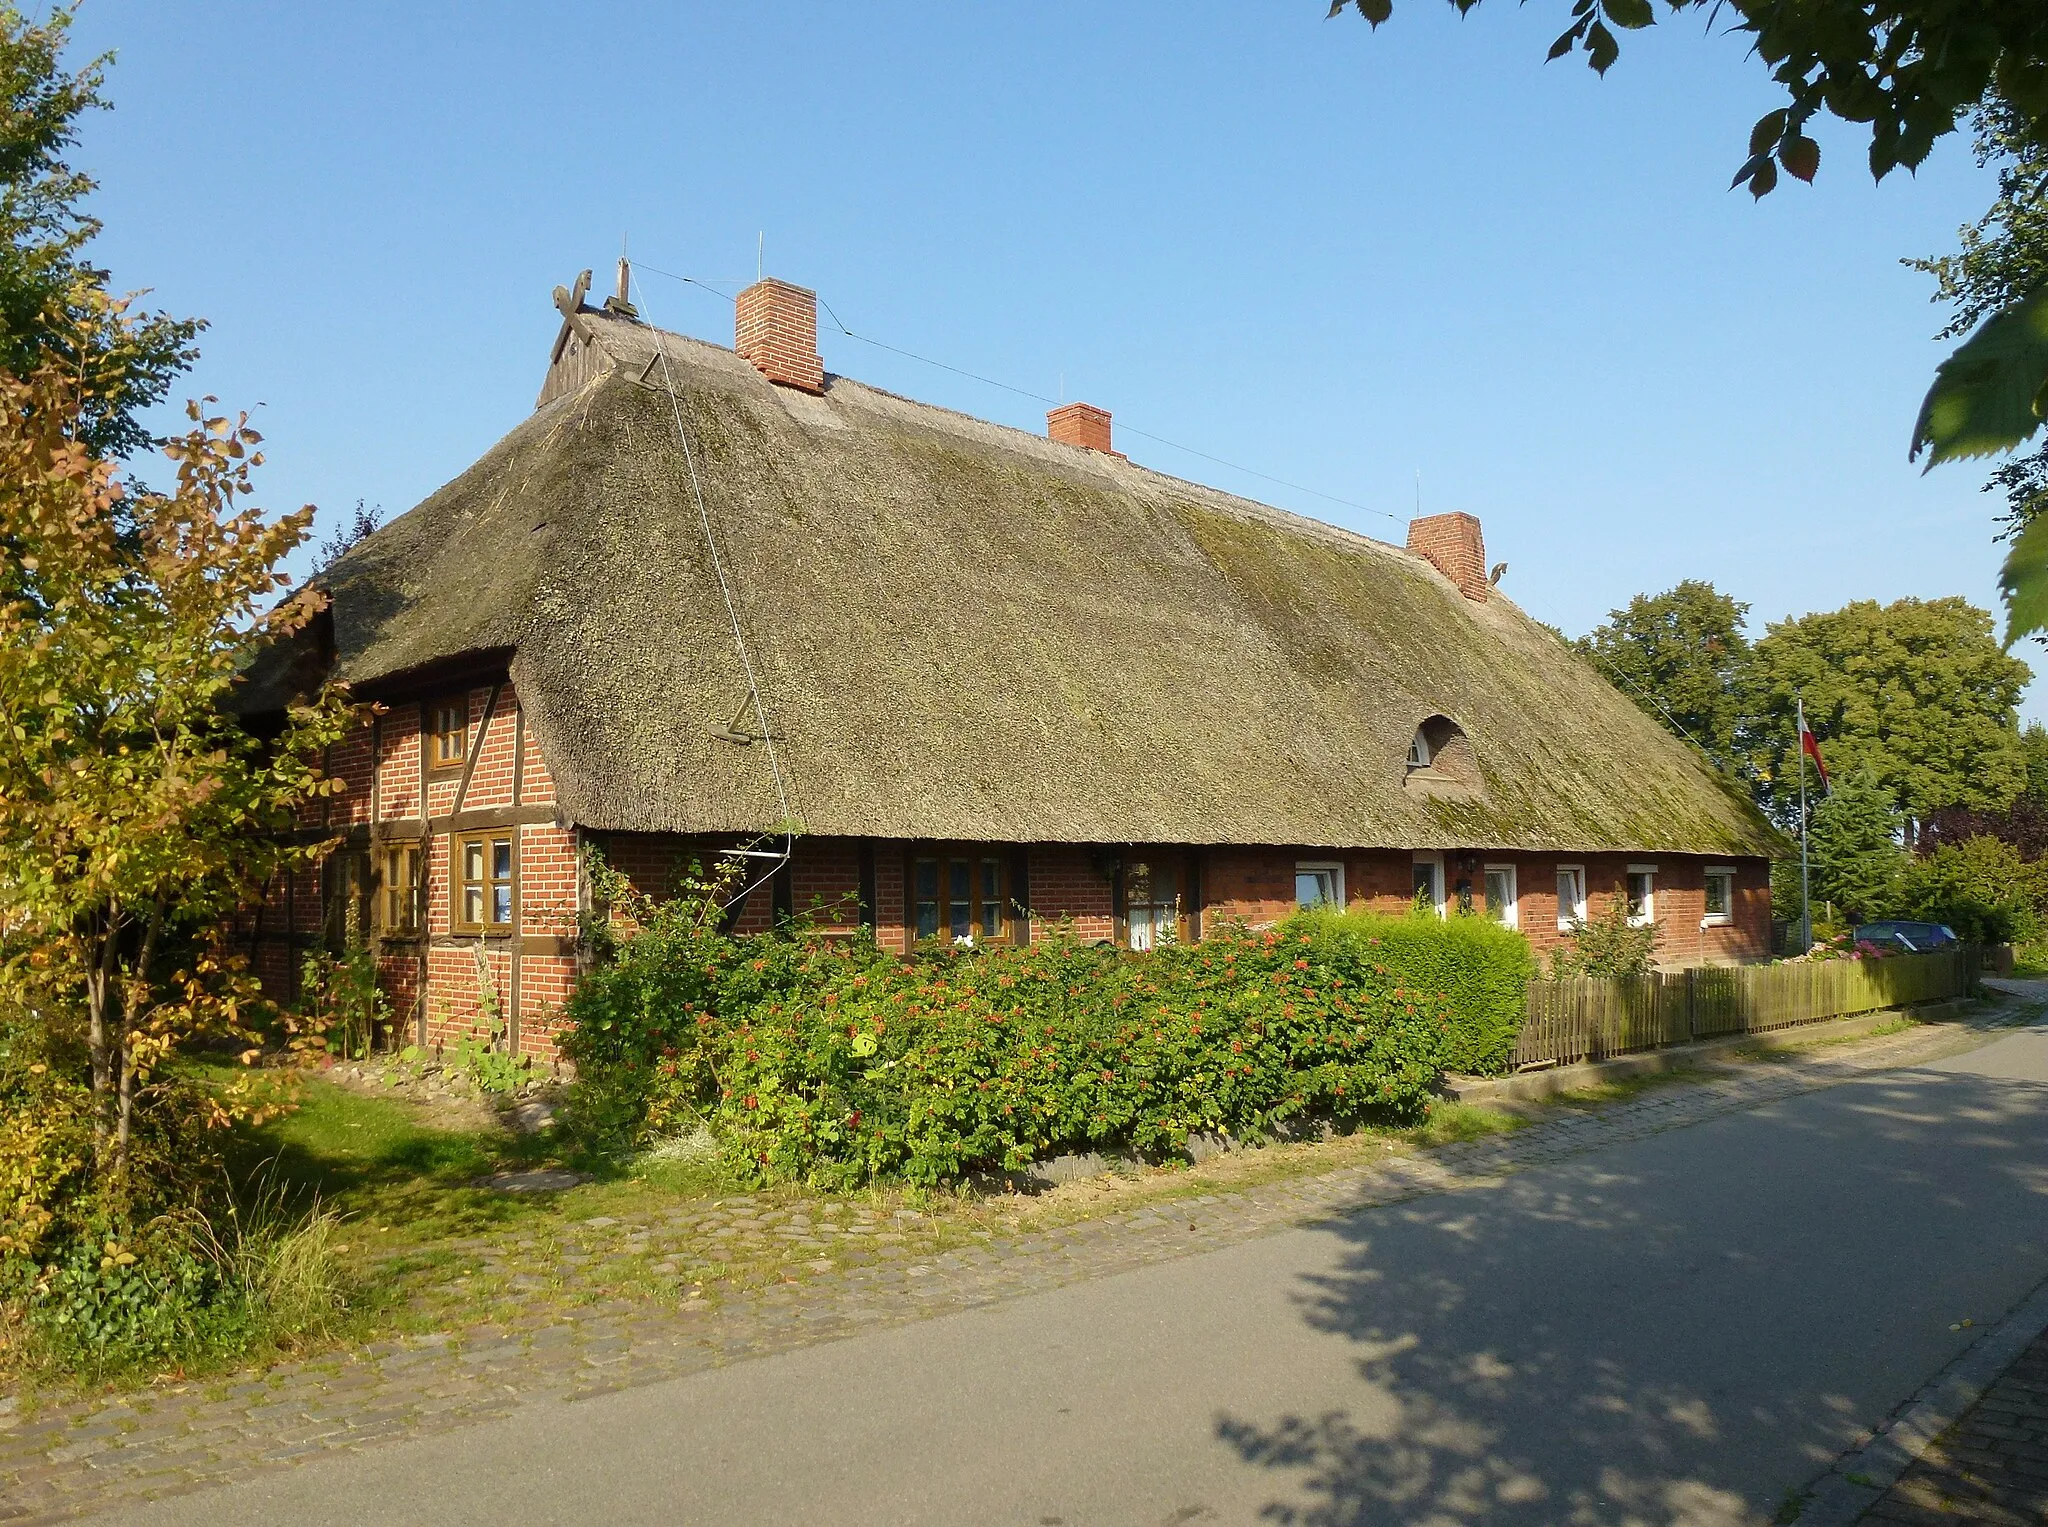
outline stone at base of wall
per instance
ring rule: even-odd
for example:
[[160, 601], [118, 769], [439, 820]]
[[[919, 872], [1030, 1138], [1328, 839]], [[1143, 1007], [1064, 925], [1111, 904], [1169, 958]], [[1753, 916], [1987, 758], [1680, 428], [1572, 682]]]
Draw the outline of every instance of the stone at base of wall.
[[1615, 1081], [1710, 1063], [1742, 1049], [1795, 1037], [1803, 1040], [1859, 1037], [1907, 1016], [1917, 1021], [1938, 1020], [1959, 1011], [1976, 998], [1951, 998], [1900, 1009], [1888, 1009], [1757, 1033], [1743, 1033], [1611, 1058], [1496, 1078], [1445, 1076], [1443, 1094], [1457, 1102], [1480, 1105], [1537, 1101]]

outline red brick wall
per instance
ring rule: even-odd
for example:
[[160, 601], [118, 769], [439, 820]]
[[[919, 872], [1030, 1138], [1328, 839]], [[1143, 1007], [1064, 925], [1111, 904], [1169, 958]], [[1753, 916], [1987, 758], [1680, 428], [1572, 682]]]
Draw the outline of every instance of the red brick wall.
[[1028, 850], [1029, 893], [1033, 938], [1040, 937], [1059, 921], [1069, 919], [1075, 936], [1086, 942], [1114, 938], [1114, 885], [1097, 866], [1094, 853], [1087, 846], [1064, 844], [1032, 844]]
[[[1541, 956], [1564, 941], [1558, 922], [1556, 875], [1560, 862], [1584, 867], [1590, 915], [1598, 918], [1626, 893], [1626, 868], [1633, 863], [1656, 865], [1653, 914], [1660, 927], [1657, 961], [1672, 965], [1763, 959], [1770, 951], [1769, 878], [1767, 861], [1682, 855], [1539, 855], [1526, 853], [1449, 850], [1443, 856], [1446, 899], [1455, 905], [1457, 882], [1469, 879], [1475, 908], [1485, 910], [1485, 865], [1512, 864], [1516, 869], [1517, 925]], [[1211, 848], [1207, 851], [1204, 890], [1206, 928], [1234, 918], [1255, 926], [1276, 921], [1295, 908], [1294, 871], [1300, 861], [1343, 863], [1348, 905], [1397, 915], [1411, 905], [1414, 855], [1410, 852]], [[1732, 923], [1701, 928], [1705, 902], [1705, 870], [1711, 865], [1736, 869], [1735, 915]]]

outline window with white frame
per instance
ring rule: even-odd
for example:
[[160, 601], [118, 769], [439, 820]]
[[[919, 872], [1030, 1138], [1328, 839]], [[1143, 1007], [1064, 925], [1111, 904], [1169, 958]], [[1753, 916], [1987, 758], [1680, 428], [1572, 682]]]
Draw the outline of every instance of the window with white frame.
[[1340, 910], [1344, 907], [1344, 871], [1341, 862], [1303, 862], [1297, 864], [1295, 877], [1297, 904], [1303, 908], [1322, 906]]
[[1632, 925], [1644, 925], [1655, 921], [1655, 879], [1657, 866], [1636, 864], [1628, 866], [1626, 888], [1628, 922]]
[[1512, 864], [1488, 864], [1484, 866], [1485, 888], [1485, 912], [1488, 917], [1510, 928], [1519, 927], [1518, 892], [1516, 867]]
[[1734, 912], [1734, 886], [1735, 872], [1732, 867], [1709, 866], [1705, 871], [1704, 922], [1710, 925], [1726, 925], [1732, 923]]
[[1416, 853], [1413, 862], [1412, 895], [1416, 908], [1432, 910], [1443, 916], [1445, 912], [1445, 888], [1444, 867], [1441, 853]]
[[1433, 750], [1423, 729], [1418, 728], [1412, 737], [1407, 759], [1407, 766], [1412, 769], [1425, 768], [1432, 764]]
[[1587, 920], [1586, 882], [1584, 865], [1560, 864], [1556, 869], [1557, 925], [1561, 932]]

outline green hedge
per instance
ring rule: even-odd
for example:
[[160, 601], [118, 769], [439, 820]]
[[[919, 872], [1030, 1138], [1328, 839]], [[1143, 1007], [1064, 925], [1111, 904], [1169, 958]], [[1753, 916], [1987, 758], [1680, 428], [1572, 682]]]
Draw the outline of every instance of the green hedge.
[[1497, 1066], [1512, 1048], [1531, 957], [1519, 936], [1479, 920], [1302, 914], [1265, 933], [1229, 928], [1199, 943], [1136, 955], [1055, 936], [1026, 949], [935, 950], [907, 959], [878, 950], [870, 939], [718, 935], [696, 917], [658, 915], [577, 988], [561, 1046], [580, 1074], [566, 1114], [571, 1127], [616, 1146], [710, 1124], [732, 1171], [747, 1179], [845, 1186], [879, 1176], [929, 1182], [1069, 1151], [1116, 1145], [1158, 1157], [1184, 1151], [1191, 1133], [1259, 1138], [1298, 1119], [1413, 1121], [1425, 1113], [1443, 1069]]

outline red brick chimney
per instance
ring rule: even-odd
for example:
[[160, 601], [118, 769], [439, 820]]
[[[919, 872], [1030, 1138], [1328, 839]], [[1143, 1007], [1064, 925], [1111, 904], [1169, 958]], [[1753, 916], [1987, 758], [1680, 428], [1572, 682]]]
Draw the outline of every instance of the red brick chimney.
[[741, 291], [736, 300], [736, 352], [754, 365], [769, 381], [815, 394], [823, 392], [824, 370], [817, 349], [816, 293], [773, 278], [765, 278]]
[[1048, 436], [1055, 441], [1113, 455], [1111, 412], [1083, 402], [1075, 402], [1050, 410], [1047, 415]]
[[1489, 583], [1480, 521], [1475, 516], [1460, 511], [1411, 519], [1407, 537], [1407, 549], [1431, 561], [1469, 600], [1483, 601], [1488, 597]]

